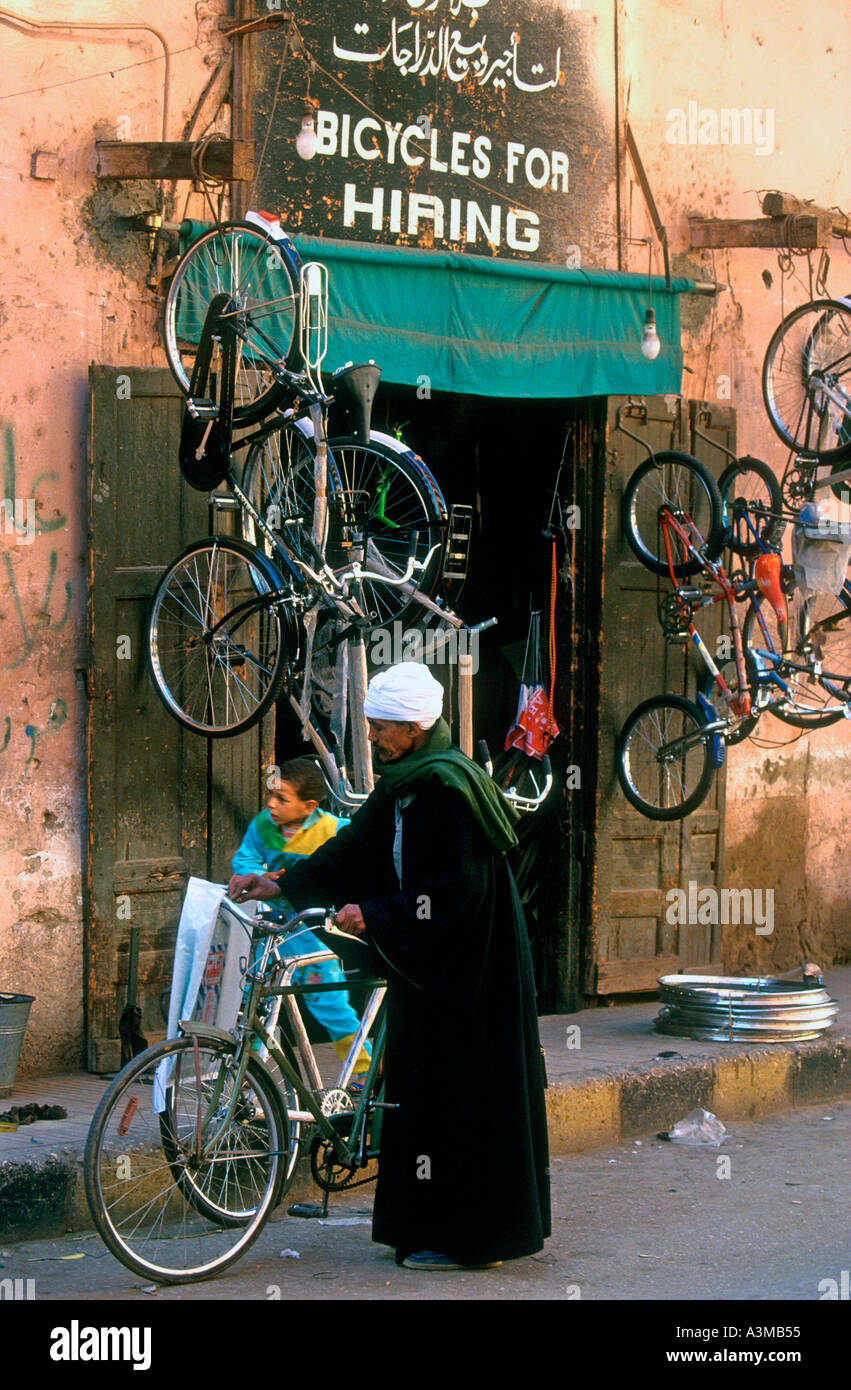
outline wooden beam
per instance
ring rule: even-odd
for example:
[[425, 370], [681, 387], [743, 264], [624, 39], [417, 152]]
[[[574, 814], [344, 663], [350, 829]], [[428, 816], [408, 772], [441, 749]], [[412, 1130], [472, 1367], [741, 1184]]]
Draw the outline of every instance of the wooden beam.
[[804, 213], [831, 219], [832, 235], [839, 237], [851, 237], [851, 218], [834, 209], [827, 209], [801, 200], [789, 194], [774, 191], [765, 194], [762, 200], [762, 210], [765, 215], [774, 217], [794, 215]]
[[[233, 55], [233, 71], [231, 95], [231, 134], [235, 141], [251, 138], [253, 134], [253, 103], [255, 50], [257, 40], [250, 31], [233, 33], [231, 40]], [[234, 219], [242, 219], [251, 204], [254, 173], [248, 183], [238, 183], [231, 189], [230, 214]], [[235, 0], [234, 13], [238, 25], [245, 26], [252, 22], [254, 8], [252, 0]]]
[[[596, 967], [596, 991], [598, 995], [625, 993], [654, 992], [658, 991], [658, 979], [665, 975], [678, 973], [682, 968], [682, 958], [661, 956], [651, 959], [600, 960]], [[708, 962], [695, 966], [694, 973], [710, 975], [721, 973], [721, 962]]]
[[714, 248], [783, 248], [790, 246], [797, 250], [812, 250], [829, 246], [831, 239], [831, 215], [798, 214], [791, 219], [784, 217], [766, 217], [755, 219], [719, 219], [689, 218], [690, 244], [691, 249]]
[[[194, 180], [196, 176], [192, 163], [193, 142], [161, 142], [97, 141], [95, 146], [98, 158], [97, 176], [121, 179]], [[204, 155], [203, 168], [209, 174], [234, 182], [251, 181], [254, 171], [254, 145], [252, 140], [227, 140], [211, 142]]]

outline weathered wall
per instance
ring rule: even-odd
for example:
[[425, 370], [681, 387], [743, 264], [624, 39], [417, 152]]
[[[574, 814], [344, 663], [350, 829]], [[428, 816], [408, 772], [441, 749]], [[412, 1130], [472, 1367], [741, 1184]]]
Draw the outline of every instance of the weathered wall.
[[[792, 275], [783, 280], [776, 251], [744, 250], [689, 252], [687, 217], [750, 218], [761, 216], [757, 190], [777, 188], [826, 207], [851, 205], [848, 170], [842, 159], [849, 143], [847, 19], [841, 0], [806, 8], [790, 0], [750, 0], [739, 6], [720, 0], [650, 3], [625, 0], [622, 26], [624, 82], [628, 87], [628, 112], [670, 240], [676, 270], [730, 286], [714, 300], [684, 299], [685, 392], [689, 397], [732, 405], [738, 414], [738, 451], [764, 458], [781, 473], [787, 453], [771, 431], [762, 402], [760, 379], [765, 348], [783, 314], [810, 298], [807, 259], [795, 257]], [[851, 731], [846, 723], [798, 738], [795, 730], [766, 718], [758, 731], [779, 747], [740, 746], [729, 753], [726, 879], [729, 885], [774, 891], [775, 933], [758, 937], [751, 926], [728, 930], [725, 962], [736, 970], [793, 967], [806, 957], [826, 963], [848, 960], [851, 949], [849, 910], [848, 789], [851, 772]], [[751, 143], [720, 143], [723, 109], [751, 112]], [[846, 293], [851, 283], [851, 264], [841, 242], [833, 240], [830, 292]], [[628, 230], [637, 237], [647, 234], [640, 190], [632, 183], [627, 196]], [[647, 252], [634, 250], [629, 263], [638, 270]], [[712, 144], [712, 118], [703, 111], [716, 113], [719, 140]]]
[[[86, 433], [88, 363], [163, 364], [156, 333], [157, 302], [145, 285], [147, 259], [139, 233], [128, 230], [120, 217], [152, 206], [153, 187], [94, 179], [95, 138], [160, 139], [162, 125], [163, 64], [161, 47], [148, 32], [28, 33], [1, 20], [3, 142], [0, 235], [3, 263], [0, 381], [3, 498], [18, 502], [22, 535], [3, 525], [0, 537], [0, 989], [35, 995], [20, 1071], [79, 1064], [82, 1038], [82, 848], [85, 802], [84, 738]], [[224, 48], [216, 23], [223, 4], [174, 5], [162, 0], [131, 0], [109, 7], [59, 0], [46, 8], [26, 0], [14, 9], [43, 20], [153, 24], [162, 31], [173, 54], [168, 138], [178, 140]], [[53, 157], [32, 164], [38, 150]]]
[[[152, 205], [149, 186], [108, 184], [93, 177], [95, 138], [159, 139], [163, 72], [159, 44], [147, 33], [28, 34], [1, 21], [3, 136], [0, 236], [4, 269], [0, 330], [0, 437], [4, 499], [19, 503], [20, 535], [9, 521], [0, 531], [0, 988], [36, 995], [21, 1070], [78, 1064], [82, 1038], [82, 855], [85, 795], [85, 706], [80, 669], [85, 661], [85, 464], [87, 372], [90, 361], [162, 366], [155, 298], [145, 285], [147, 264], [139, 236], [118, 219]], [[841, 161], [848, 144], [847, 57], [842, 0], [805, 10], [788, 0], [752, 0], [738, 8], [716, 0], [617, 0], [622, 93], [671, 239], [675, 268], [731, 286], [716, 300], [684, 300], [688, 395], [732, 404], [738, 412], [740, 448], [783, 464], [760, 404], [759, 371], [765, 345], [781, 314], [780, 275], [775, 254], [738, 250], [705, 258], [688, 252], [687, 212], [728, 217], [758, 215], [756, 188], [779, 187], [825, 204], [850, 204]], [[776, 891], [776, 930], [771, 938], [744, 932], [727, 942], [730, 966], [791, 966], [804, 954], [833, 961], [848, 957], [849, 858], [843, 846], [850, 758], [845, 724], [777, 750], [734, 749], [729, 782], [728, 882]], [[179, 139], [225, 48], [215, 24], [226, 0], [177, 5], [164, 0], [127, 0], [119, 7], [54, 0], [49, 19], [152, 23], [163, 31], [173, 55], [168, 137]], [[688, 113], [689, 103], [773, 113], [773, 130], [760, 126], [760, 145], [680, 144], [671, 140], [677, 109]], [[614, 113], [613, 0], [557, 0], [583, 28], [584, 79], [596, 82], [601, 110]], [[612, 192], [607, 182], [601, 220], [578, 234], [585, 263], [617, 265]], [[640, 238], [648, 230], [640, 193], [631, 180], [622, 197], [625, 231]], [[848, 289], [847, 263], [838, 243], [830, 282], [835, 291]], [[590, 141], [578, 166], [590, 186], [599, 165]], [[798, 279], [786, 287], [786, 308], [808, 296]], [[644, 271], [646, 252], [628, 246], [625, 265]], [[40, 150], [57, 156], [35, 167], [56, 177], [33, 178], [33, 155]], [[19, 0], [25, 12], [47, 18], [33, 0]]]

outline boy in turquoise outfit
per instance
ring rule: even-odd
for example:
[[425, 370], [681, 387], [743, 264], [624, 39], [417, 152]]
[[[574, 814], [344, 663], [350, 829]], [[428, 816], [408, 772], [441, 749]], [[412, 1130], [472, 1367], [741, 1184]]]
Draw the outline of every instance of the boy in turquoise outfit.
[[[298, 758], [285, 763], [269, 794], [266, 807], [252, 821], [232, 860], [233, 874], [261, 873], [276, 880], [286, 876], [286, 868], [308, 857], [349, 822], [318, 808], [326, 789], [322, 774], [314, 762], [307, 758]], [[344, 989], [301, 996], [311, 1013], [328, 1033], [341, 1061], [347, 1055], [360, 1021]], [[337, 959], [301, 968], [295, 972], [294, 984], [341, 982], [345, 977]], [[289, 957], [308, 954], [326, 949], [313, 933], [301, 930], [281, 950], [281, 954]], [[369, 1064], [368, 1042], [354, 1066], [354, 1077], [364, 1074]]]

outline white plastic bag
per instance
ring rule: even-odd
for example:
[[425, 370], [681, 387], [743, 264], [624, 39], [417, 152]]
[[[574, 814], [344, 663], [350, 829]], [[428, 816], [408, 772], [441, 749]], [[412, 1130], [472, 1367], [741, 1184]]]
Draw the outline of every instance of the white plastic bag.
[[[178, 1035], [180, 1020], [201, 1020], [214, 1026], [229, 1029], [235, 1022], [242, 996], [242, 977], [240, 969], [240, 956], [245, 954], [246, 940], [241, 931], [232, 931], [219, 911], [226, 890], [224, 885], [189, 877], [176, 939], [167, 1033], [169, 1039]], [[159, 1113], [164, 1107], [164, 1093], [171, 1071], [171, 1061], [167, 1059], [158, 1067], [154, 1091], [154, 1112]]]
[[809, 593], [840, 594], [845, 582], [851, 550], [851, 533], [848, 526], [831, 521], [821, 504], [809, 503], [803, 508], [798, 521], [793, 528], [792, 544], [793, 566], [796, 583], [805, 595]]
[[691, 1146], [717, 1146], [728, 1136], [725, 1126], [711, 1113], [702, 1108], [696, 1108], [674, 1125], [667, 1135], [670, 1142]]

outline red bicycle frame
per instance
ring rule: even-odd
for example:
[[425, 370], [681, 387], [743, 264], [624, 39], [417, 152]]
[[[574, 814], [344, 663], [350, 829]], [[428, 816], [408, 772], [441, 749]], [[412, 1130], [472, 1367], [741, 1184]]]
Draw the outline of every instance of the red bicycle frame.
[[[682, 514], [682, 526], [670, 509], [664, 506], [659, 514], [671, 582], [678, 591], [681, 587], [675, 574], [671, 540], [672, 530], [680, 543], [683, 557], [697, 559], [704, 573], [720, 587], [721, 593], [705, 595], [697, 605], [688, 599], [690, 612], [687, 631], [733, 713], [739, 717], [748, 717], [751, 708], [741, 631], [736, 609], [736, 593], [720, 562], [712, 562], [700, 553], [706, 542], [687, 513]], [[695, 626], [690, 613], [723, 601], [727, 603], [729, 613], [740, 694], [734, 695], [727, 684]], [[698, 544], [693, 543], [687, 531], [692, 532]]]

